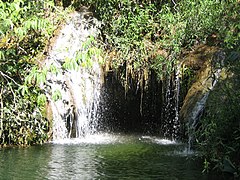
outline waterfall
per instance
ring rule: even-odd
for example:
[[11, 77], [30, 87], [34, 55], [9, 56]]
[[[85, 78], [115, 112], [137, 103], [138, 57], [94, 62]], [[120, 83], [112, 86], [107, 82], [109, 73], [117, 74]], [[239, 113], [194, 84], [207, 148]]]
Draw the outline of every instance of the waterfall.
[[173, 122], [173, 130], [174, 128], [173, 135], [173, 139], [174, 139], [178, 138], [180, 129], [179, 114], [179, 102], [180, 88], [180, 84], [181, 68], [181, 63], [178, 62], [176, 66], [175, 79], [175, 87], [174, 91], [175, 97], [175, 114]]
[[[225, 58], [225, 52], [221, 51], [218, 51], [214, 53], [210, 64], [208, 64], [206, 68], [200, 73], [199, 79], [192, 87], [189, 91], [189, 94], [198, 94], [195, 96], [193, 96], [188, 99], [187, 103], [192, 106], [186, 117], [187, 122], [188, 126], [188, 149], [190, 152], [194, 139], [194, 134], [205, 107], [208, 97], [211, 91], [213, 90], [219, 79], [222, 71]], [[198, 87], [198, 91], [196, 91], [196, 87]]]
[[175, 73], [171, 76], [167, 77], [166, 82], [167, 84], [165, 88], [166, 90], [165, 97], [164, 117], [163, 115], [164, 121], [163, 127], [164, 129], [164, 137], [171, 138], [172, 140], [176, 140], [178, 138], [180, 126], [179, 117], [179, 99], [180, 83], [181, 69], [181, 65], [179, 62], [176, 64]]
[[53, 122], [52, 129], [53, 127], [53, 140], [59, 140], [67, 138], [76, 138], [95, 133], [97, 126], [97, 112], [100, 99], [101, 80], [102, 72], [97, 58], [93, 56], [89, 59], [86, 47], [86, 41], [89, 45], [89, 37], [93, 37], [99, 34], [98, 28], [100, 24], [95, 18], [83, 15], [87, 12], [73, 12], [70, 16], [66, 23], [60, 31], [45, 62], [45, 66], [55, 70], [48, 73], [47, 76], [47, 95], [51, 105]]

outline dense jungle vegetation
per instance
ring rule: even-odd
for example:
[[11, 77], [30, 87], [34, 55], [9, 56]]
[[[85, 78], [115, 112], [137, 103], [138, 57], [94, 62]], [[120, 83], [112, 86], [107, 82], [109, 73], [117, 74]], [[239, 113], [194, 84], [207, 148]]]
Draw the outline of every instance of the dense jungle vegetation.
[[[55, 31], [64, 20], [66, 13], [72, 8], [78, 9], [84, 5], [103, 23], [99, 40], [100, 47], [105, 51], [104, 56], [110, 67], [116, 71], [126, 90], [130, 89], [129, 77], [134, 78], [143, 89], [148, 78], [148, 71], [153, 70], [158, 74], [159, 80], [168, 79], [181, 61], [181, 56], [186, 50], [193, 49], [196, 45], [203, 44], [220, 47], [227, 55], [225, 64], [226, 76], [219, 83], [216, 88], [217, 90], [210, 94], [210, 98], [200, 125], [196, 133], [196, 146], [203, 154], [205, 161], [204, 165], [205, 171], [213, 168], [238, 175], [240, 164], [240, 123], [238, 115], [240, 93], [239, 89], [240, 31], [240, 2], [236, 0], [221, 1], [217, 0], [162, 0], [158, 1], [150, 0], [88, 0], [62, 1], [41, 0], [37, 1], [25, 0], [0, 0], [0, 7], [0, 117], [0, 145], [12, 144], [27, 145], [46, 142], [51, 136], [51, 122], [45, 117], [46, 111], [45, 106], [46, 98], [37, 84], [43, 83], [47, 72], [41, 70], [41, 61], [44, 57], [46, 48]], [[184, 73], [188, 73], [192, 70], [185, 69]]]
[[12, 1], [0, 1], [0, 85], [0, 143], [2, 146], [15, 144], [16, 145], [27, 145], [46, 142], [50, 137], [49, 131], [51, 122], [45, 117], [46, 111], [45, 107], [46, 99], [42, 91], [36, 84], [41, 83], [46, 75], [40, 68], [41, 61], [44, 57], [44, 50], [47, 46], [56, 29], [63, 20], [65, 15], [61, 9], [55, 7], [53, 1], [41, 1], [19, 0]]

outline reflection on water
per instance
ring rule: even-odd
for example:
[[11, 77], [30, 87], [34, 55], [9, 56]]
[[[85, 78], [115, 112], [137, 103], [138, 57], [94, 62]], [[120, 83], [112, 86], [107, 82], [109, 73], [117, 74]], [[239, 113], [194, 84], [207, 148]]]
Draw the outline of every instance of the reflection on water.
[[94, 154], [96, 153], [94, 148], [90, 148], [85, 146], [77, 146], [73, 147], [61, 145], [53, 145], [52, 147], [51, 145], [52, 151], [48, 164], [49, 171], [47, 176], [51, 179], [62, 179], [66, 178], [77, 179], [92, 179], [93, 177], [97, 177], [96, 167], [94, 166], [98, 163], [95, 159]]
[[56, 142], [40, 146], [35, 146], [27, 148], [12, 148], [0, 149], [0, 157], [1, 161], [0, 168], [1, 179], [175, 179], [209, 179], [201, 173], [201, 164], [189, 157], [194, 157], [194, 153], [189, 156], [186, 152], [184, 155], [185, 145], [179, 143], [155, 137], [129, 135], [115, 135], [103, 134], [88, 137], [84, 139], [74, 139], [68, 140], [65, 144], [62, 142]]

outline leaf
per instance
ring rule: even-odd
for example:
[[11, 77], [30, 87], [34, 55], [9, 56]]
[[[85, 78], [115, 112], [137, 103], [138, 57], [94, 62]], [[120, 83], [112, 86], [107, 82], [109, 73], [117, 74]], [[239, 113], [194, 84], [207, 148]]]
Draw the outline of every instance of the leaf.
[[26, 85], [23, 85], [19, 87], [19, 89], [23, 97], [26, 93], [28, 94], [29, 93], [28, 88]]
[[62, 96], [60, 91], [59, 90], [55, 90], [52, 95], [53, 102], [54, 100], [55, 102], [60, 99], [62, 99]]
[[0, 50], [0, 60], [5, 60], [5, 56], [3, 51]]
[[47, 100], [46, 95], [44, 94], [40, 94], [37, 98], [37, 102], [38, 106], [41, 106], [45, 104]]
[[46, 80], [46, 79], [43, 73], [37, 73], [36, 76], [37, 81], [36, 81], [38, 85], [39, 85], [45, 82]]
[[51, 64], [50, 67], [50, 72], [56, 75], [59, 73], [59, 70], [55, 65]]
[[225, 158], [223, 161], [223, 170], [221, 171], [226, 172], [233, 174], [236, 172], [236, 168], [232, 163], [230, 160]]

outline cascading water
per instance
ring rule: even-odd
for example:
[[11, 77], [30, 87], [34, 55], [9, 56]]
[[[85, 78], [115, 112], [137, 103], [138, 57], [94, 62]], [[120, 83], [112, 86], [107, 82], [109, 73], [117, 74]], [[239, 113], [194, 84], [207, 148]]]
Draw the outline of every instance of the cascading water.
[[225, 58], [225, 53], [222, 51], [218, 51], [213, 55], [210, 66], [211, 67], [207, 67], [205, 71], [208, 72], [205, 78], [205, 76], [204, 75], [202, 80], [200, 80], [202, 88], [204, 89], [200, 90], [202, 91], [199, 96], [193, 107], [189, 113], [186, 119], [188, 123], [188, 149], [190, 152], [194, 138], [194, 134], [200, 118], [202, 114], [206, 104], [209, 94], [213, 89], [217, 83], [219, 79], [221, 73]]
[[53, 141], [68, 138], [72, 138], [84, 136], [96, 132], [97, 122], [97, 116], [96, 111], [97, 111], [100, 99], [101, 79], [101, 68], [96, 58], [87, 59], [88, 53], [86, 47], [86, 40], [88, 43], [90, 37], [96, 36], [99, 33], [98, 28], [100, 24], [97, 20], [91, 17], [86, 18], [85, 13], [87, 12], [76, 12], [71, 14], [69, 19], [60, 32], [45, 62], [46, 62], [45, 66], [50, 67], [55, 67], [51, 69], [57, 69], [57, 73], [49, 72], [47, 76], [47, 85], [49, 89], [47, 91], [48, 98], [52, 109], [53, 127]]
[[174, 73], [173, 77], [168, 77], [166, 81], [167, 84], [165, 88], [166, 88], [165, 99], [164, 119], [164, 136], [173, 140], [177, 139], [179, 134], [180, 125], [179, 118], [179, 97], [180, 85], [181, 65], [179, 62], [176, 67], [175, 73]]
[[180, 126], [179, 117], [179, 101], [180, 87], [180, 83], [181, 69], [181, 65], [182, 64], [178, 63], [176, 68], [175, 77], [175, 87], [174, 91], [175, 97], [175, 115], [173, 123], [173, 127], [174, 131], [173, 135], [173, 139], [176, 139], [179, 135]]

